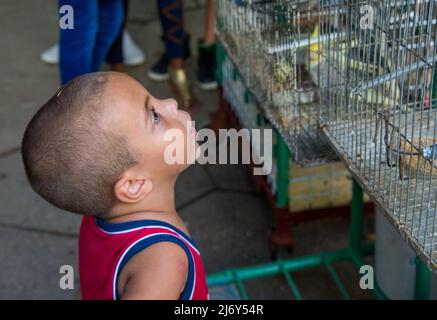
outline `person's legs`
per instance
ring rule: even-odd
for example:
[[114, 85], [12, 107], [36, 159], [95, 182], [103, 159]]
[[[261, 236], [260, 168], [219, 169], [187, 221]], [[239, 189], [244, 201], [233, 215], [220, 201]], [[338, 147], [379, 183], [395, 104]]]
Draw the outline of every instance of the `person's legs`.
[[205, 17], [205, 34], [204, 32], [203, 42], [206, 44], [215, 44], [216, 39], [215, 34], [215, 23], [216, 19], [215, 8], [215, 0], [206, 0]]
[[137, 66], [145, 62], [145, 57], [142, 51], [133, 40], [126, 28], [128, 16], [129, 0], [123, 0], [124, 14], [122, 27], [119, 33], [106, 58], [106, 62], [110, 64], [111, 71], [126, 72], [126, 66]]
[[153, 80], [158, 81], [166, 80], [169, 76], [168, 69], [170, 64], [174, 68], [179, 69], [183, 68], [183, 60], [188, 59], [190, 55], [189, 40], [189, 35], [184, 31], [183, 20], [183, 8], [181, 0], [157, 0], [159, 16], [163, 33], [161, 39], [163, 40], [165, 47], [165, 52], [156, 63], [152, 65], [148, 72], [149, 77]]
[[124, 64], [123, 47], [123, 33], [126, 26], [128, 9], [128, 0], [123, 0], [123, 7], [124, 11], [122, 27], [119, 32], [115, 40], [108, 53], [106, 58], [106, 62], [111, 65], [111, 70], [124, 72], [125, 70], [123, 64]]
[[74, 29], [60, 29], [60, 65], [61, 83], [64, 84], [75, 77], [82, 74], [92, 72], [93, 68], [93, 62], [94, 46], [98, 28], [98, 5], [97, 1], [69, 0], [59, 0], [59, 6], [68, 5], [74, 7]]
[[189, 36], [185, 33], [183, 19], [183, 8], [181, 0], [158, 0], [159, 15], [164, 35], [163, 34], [165, 45], [165, 54], [169, 64], [169, 69], [170, 83], [178, 97], [179, 102], [182, 108], [193, 110], [197, 107], [197, 100], [191, 91], [186, 73], [184, 69], [184, 59], [188, 56], [189, 52], [187, 41]]
[[183, 60], [187, 54], [186, 40], [188, 36], [184, 30], [182, 0], [158, 0], [158, 7], [159, 15], [164, 35], [163, 34], [165, 45], [165, 51], [167, 56], [170, 60], [174, 60], [175, 67], [183, 65]]
[[123, 4], [122, 0], [98, 0], [99, 7], [98, 20], [99, 22], [98, 31], [95, 44], [92, 67], [93, 71], [99, 71], [103, 62], [121, 29], [123, 21]]

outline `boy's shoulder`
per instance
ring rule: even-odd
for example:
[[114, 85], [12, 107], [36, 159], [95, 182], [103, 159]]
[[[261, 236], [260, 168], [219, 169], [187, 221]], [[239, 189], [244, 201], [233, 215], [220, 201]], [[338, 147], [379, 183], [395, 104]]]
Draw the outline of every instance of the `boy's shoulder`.
[[117, 285], [121, 298], [126, 299], [178, 299], [184, 288], [188, 272], [188, 259], [187, 255], [180, 245], [170, 242], [159, 242], [143, 249], [129, 260], [123, 268]]

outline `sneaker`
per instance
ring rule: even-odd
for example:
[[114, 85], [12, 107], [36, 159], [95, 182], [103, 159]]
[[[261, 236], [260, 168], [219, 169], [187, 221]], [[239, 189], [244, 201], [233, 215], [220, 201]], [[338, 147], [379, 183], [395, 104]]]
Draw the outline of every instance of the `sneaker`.
[[[124, 61], [125, 65], [130, 66], [137, 66], [145, 62], [145, 56], [139, 47], [135, 43], [127, 30], [124, 30], [123, 35], [123, 51]], [[40, 57], [42, 61], [48, 64], [59, 64], [59, 44], [57, 43], [43, 52]]]
[[203, 43], [199, 39], [198, 46], [198, 63], [197, 76], [198, 86], [203, 90], [215, 90], [218, 86], [216, 78], [216, 49], [215, 44], [211, 45], [207, 45]]
[[123, 33], [123, 41], [122, 39], [123, 51], [124, 61], [125, 65], [130, 66], [137, 66], [143, 64], [145, 61], [145, 56], [141, 49], [139, 48], [133, 40], [130, 34], [127, 30], [124, 30]]
[[169, 66], [169, 60], [165, 54], [162, 54], [159, 60], [153, 65], [151, 67], [148, 71], [148, 77], [153, 80], [156, 81], [163, 81], [168, 79], [169, 78], [169, 74], [168, 70]]
[[59, 62], [59, 44], [57, 43], [55, 44], [41, 53], [40, 57], [42, 61], [48, 64], [58, 64]]

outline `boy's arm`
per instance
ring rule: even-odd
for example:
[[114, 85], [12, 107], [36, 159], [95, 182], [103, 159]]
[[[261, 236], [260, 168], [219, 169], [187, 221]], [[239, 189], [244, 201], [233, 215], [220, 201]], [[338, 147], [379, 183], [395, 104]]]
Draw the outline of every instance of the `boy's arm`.
[[138, 253], [130, 259], [121, 272], [118, 287], [121, 299], [144, 300], [152, 299], [161, 300], [179, 299], [180, 295], [184, 288], [188, 272], [188, 260], [187, 255], [183, 249], [178, 245], [170, 242], [160, 242], [149, 247]]

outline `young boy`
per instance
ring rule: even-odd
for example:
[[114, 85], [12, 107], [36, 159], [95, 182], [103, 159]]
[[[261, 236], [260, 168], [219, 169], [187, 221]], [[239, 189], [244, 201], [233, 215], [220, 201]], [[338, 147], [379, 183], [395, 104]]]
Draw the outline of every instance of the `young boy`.
[[188, 113], [178, 110], [176, 102], [172, 99], [159, 100], [155, 98], [133, 79], [121, 73], [102, 72], [84, 75], [71, 80], [40, 109], [28, 125], [22, 143], [22, 155], [28, 180], [36, 192], [52, 204], [62, 209], [84, 215], [79, 236], [79, 268], [82, 297], [86, 299], [207, 299], [208, 295], [204, 270], [196, 245], [189, 237], [187, 229], [175, 209], [174, 186], [177, 177], [189, 164], [169, 164], [164, 160], [166, 147], [173, 142], [163, 137], [171, 129], [176, 129], [183, 133], [183, 149], [188, 150], [189, 145], [195, 145], [196, 132], [191, 126], [191, 119]]

